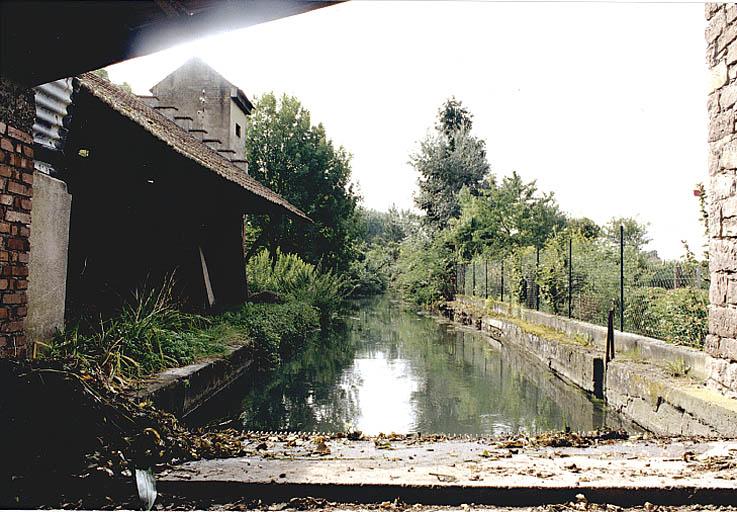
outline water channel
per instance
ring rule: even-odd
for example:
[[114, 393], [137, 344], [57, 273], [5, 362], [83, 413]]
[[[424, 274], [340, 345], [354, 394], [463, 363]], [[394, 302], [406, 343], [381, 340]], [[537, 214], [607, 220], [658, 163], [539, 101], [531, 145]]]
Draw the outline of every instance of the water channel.
[[420, 432], [489, 435], [562, 429], [589, 430], [606, 426], [622, 428], [620, 418], [577, 388], [564, 382], [534, 360], [475, 331], [441, 322], [389, 296], [381, 296], [359, 301], [341, 329], [314, 341], [300, 354], [282, 365], [279, 370], [266, 377], [242, 379], [226, 392], [219, 395], [190, 421], [233, 426], [244, 430], [335, 431], [359, 430], [367, 434]]

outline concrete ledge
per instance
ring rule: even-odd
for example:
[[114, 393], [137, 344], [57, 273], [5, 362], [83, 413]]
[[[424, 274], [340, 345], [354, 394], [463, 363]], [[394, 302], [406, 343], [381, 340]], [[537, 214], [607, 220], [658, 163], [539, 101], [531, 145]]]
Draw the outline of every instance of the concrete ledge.
[[332, 501], [374, 503], [399, 499], [408, 503], [460, 505], [466, 503], [525, 506], [575, 501], [576, 494], [584, 494], [590, 502], [624, 505], [640, 505], [647, 501], [657, 504], [724, 504], [737, 502], [737, 487], [734, 482], [735, 470], [729, 465], [735, 458], [735, 443], [676, 440], [602, 442], [586, 447], [508, 447], [493, 440], [443, 441], [438, 442], [392, 441], [390, 449], [378, 449], [373, 441], [326, 440], [329, 456], [314, 455], [314, 442], [296, 445], [264, 436], [265, 441], [254, 440], [249, 447], [262, 446], [250, 456], [241, 458], [190, 462], [177, 466], [159, 476], [156, 487], [166, 495], [232, 500], [255, 496], [267, 502], [281, 502], [297, 496], [321, 497]]
[[158, 407], [171, 413], [180, 418], [185, 417], [197, 409], [211, 398], [226, 388], [244, 374], [251, 364], [250, 353], [250, 345], [231, 347], [224, 355], [180, 368], [168, 369], [145, 381], [135, 394], [139, 400], [150, 400]]
[[606, 373], [606, 398], [608, 405], [653, 433], [664, 435], [688, 435], [737, 437], [737, 401], [724, 397], [716, 392], [697, 385], [688, 379], [665, 378], [648, 365], [616, 360], [608, 366]]

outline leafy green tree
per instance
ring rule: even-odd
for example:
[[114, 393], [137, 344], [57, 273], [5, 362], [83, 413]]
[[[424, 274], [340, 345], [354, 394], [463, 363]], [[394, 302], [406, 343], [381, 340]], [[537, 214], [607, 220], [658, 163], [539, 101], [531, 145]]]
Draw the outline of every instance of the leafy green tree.
[[461, 131], [470, 131], [472, 127], [472, 122], [473, 116], [468, 109], [463, 106], [461, 102], [454, 97], [450, 97], [439, 110], [438, 115], [438, 119], [436, 123], [436, 130], [444, 135], [451, 144], [455, 134]]
[[602, 228], [594, 221], [586, 217], [581, 217], [577, 218], [569, 218], [566, 224], [569, 231], [580, 233], [584, 238], [592, 240], [599, 238], [602, 234]]
[[472, 116], [456, 99], [449, 99], [439, 110], [435, 133], [430, 134], [420, 144], [419, 151], [410, 156], [410, 162], [419, 174], [419, 191], [415, 198], [416, 205], [426, 213], [425, 222], [434, 229], [442, 229], [446, 227], [450, 219], [458, 216], [460, 212], [458, 194], [463, 187], [474, 193], [478, 190], [484, 178], [491, 171], [486, 158], [485, 142], [471, 135]]
[[487, 186], [480, 191], [479, 195], [474, 195], [465, 190], [460, 194], [461, 216], [457, 221], [453, 222], [450, 230], [453, 241], [463, 259], [468, 259], [477, 254], [483, 253], [495, 256], [503, 256], [517, 248], [527, 246], [542, 247], [550, 236], [565, 225], [565, 216], [561, 211], [552, 193], [540, 193], [535, 181], [525, 182], [515, 171], [511, 176], [505, 177], [498, 186], [488, 179]]
[[419, 216], [408, 210], [399, 210], [393, 205], [389, 210], [385, 212], [359, 207], [358, 212], [360, 228], [364, 241], [368, 244], [391, 242], [400, 242], [413, 233], [418, 227], [420, 221]]
[[358, 197], [350, 183], [351, 170], [349, 154], [341, 147], [336, 148], [328, 137], [322, 124], [312, 125], [309, 111], [304, 108], [297, 98], [285, 95], [278, 100], [272, 92], [257, 99], [247, 130], [246, 150], [252, 176], [304, 211], [315, 222], [311, 224], [286, 218], [274, 219], [255, 217], [249, 221], [264, 246], [274, 249], [278, 247], [284, 252], [298, 254], [309, 263], [321, 263], [328, 268], [340, 271], [347, 269], [353, 256], [355, 241], [359, 235], [356, 216]]
[[604, 237], [610, 242], [619, 246], [620, 240], [620, 225], [624, 226], [624, 242], [626, 246], [633, 247], [638, 250], [642, 250], [651, 240], [648, 234], [649, 223], [639, 223], [636, 219], [629, 217], [616, 217], [609, 220], [603, 227]]

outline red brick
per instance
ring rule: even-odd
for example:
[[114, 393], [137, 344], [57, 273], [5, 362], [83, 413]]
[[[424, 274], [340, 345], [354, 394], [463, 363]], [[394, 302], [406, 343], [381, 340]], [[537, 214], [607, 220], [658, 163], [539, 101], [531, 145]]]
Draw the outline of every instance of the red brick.
[[14, 321], [6, 322], [0, 325], [0, 332], [15, 332], [23, 330], [23, 322], [16, 320]]
[[34, 158], [34, 152], [32, 147], [27, 145], [23, 145], [22, 151], [25, 156], [29, 158]]
[[31, 236], [30, 235], [30, 230], [28, 227], [24, 226], [20, 226], [18, 229], [18, 236], [27, 237]]
[[27, 308], [26, 306], [16, 307], [14, 314], [15, 313], [16, 318], [25, 318], [27, 315]]
[[22, 181], [28, 184], [32, 185], [34, 180], [34, 177], [32, 172], [25, 172], [21, 174], [21, 177]]
[[20, 210], [29, 211], [30, 211], [32, 207], [32, 203], [30, 199], [20, 198], [22, 197], [16, 197], [14, 203], [15, 201], [15, 208]]
[[28, 251], [28, 240], [23, 238], [11, 238], [7, 240], [7, 247], [12, 250], [21, 251]]
[[4, 336], [0, 336], [0, 348], [2, 348], [7, 345], [9, 338]]
[[24, 277], [28, 276], [28, 269], [27, 265], [20, 264], [22, 265], [16, 265], [12, 266], [12, 274], [15, 276], [20, 276]]
[[9, 206], [13, 204], [13, 196], [5, 194], [0, 194], [0, 205], [2, 205]]
[[9, 286], [9, 280], [7, 279], [0, 279], [0, 290], [7, 290]]
[[32, 189], [26, 185], [21, 184], [14, 181], [9, 181], [7, 185], [7, 191], [12, 194], [16, 194], [28, 197], [32, 195]]
[[4, 151], [0, 150], [0, 163], [2, 163], [6, 161], [6, 157], [7, 153]]
[[15, 289], [19, 290], [23, 290], [27, 289], [28, 285], [28, 281], [24, 279], [17, 279], [19, 280], [15, 280]]
[[[6, 265], [4, 265], [0, 270], [0, 275], [7, 276], [13, 275], [11, 273], [10, 267]], [[9, 253], [8, 251], [0, 250], [0, 262], [5, 261], [9, 261]]]
[[11, 140], [7, 138], [3, 137], [1, 138], [0, 139], [0, 148], [6, 151], [10, 152], [14, 152], [15, 150], [14, 146]]
[[7, 126], [7, 135], [10, 137], [25, 143], [28, 144], [32, 144], [33, 142], [32, 136], [28, 133], [20, 130], [12, 126]]
[[22, 252], [17, 254], [17, 256], [16, 260], [20, 263], [28, 263], [29, 261], [29, 253], [27, 250], [26, 252]]
[[10, 210], [5, 213], [5, 220], [9, 222], [20, 222], [26, 224], [31, 224], [31, 219], [30, 214]]
[[26, 297], [25, 292], [20, 292], [16, 293], [5, 294], [2, 298], [2, 302], [5, 304], [26, 304]]
[[2, 122], [0, 122], [0, 134], [5, 134], [6, 128], [7, 127], [6, 123]]
[[13, 173], [12, 171], [13, 171], [12, 167], [9, 166], [4, 164], [0, 164], [0, 176], [9, 177], [11, 177]]
[[6, 307], [0, 306], [0, 319], [4, 319], [8, 318], [10, 310], [9, 307]]

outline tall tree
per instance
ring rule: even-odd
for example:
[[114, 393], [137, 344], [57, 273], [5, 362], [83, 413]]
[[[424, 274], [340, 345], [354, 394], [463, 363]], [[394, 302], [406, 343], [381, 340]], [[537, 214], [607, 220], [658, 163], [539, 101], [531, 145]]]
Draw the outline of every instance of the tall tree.
[[356, 226], [356, 209], [358, 198], [350, 182], [351, 171], [349, 154], [341, 147], [336, 148], [326, 134], [323, 125], [312, 126], [309, 113], [296, 98], [285, 95], [278, 100], [273, 93], [268, 93], [257, 100], [247, 128], [246, 151], [252, 175], [306, 213], [315, 223], [309, 224], [284, 218], [278, 223], [262, 218], [255, 218], [250, 222], [266, 245], [272, 247], [279, 246], [283, 251], [300, 254], [307, 261], [341, 271], [346, 269], [352, 256], [354, 239], [359, 235]]
[[535, 181], [525, 182], [515, 171], [511, 176], [505, 177], [499, 185], [490, 180], [477, 197], [465, 190], [459, 195], [462, 211], [460, 218], [454, 222], [450, 230], [450, 237], [464, 259], [468, 259], [476, 254], [485, 253], [495, 255], [503, 255], [519, 247], [530, 246], [542, 247], [547, 239], [556, 231], [565, 225], [566, 220], [552, 193], [540, 193]]
[[450, 219], [458, 216], [460, 212], [458, 194], [464, 186], [472, 193], [476, 193], [483, 179], [491, 171], [486, 158], [485, 142], [471, 135], [472, 114], [458, 101], [451, 97], [439, 110], [435, 133], [429, 135], [420, 145], [419, 151], [410, 157], [410, 162], [420, 175], [419, 182], [419, 191], [415, 198], [416, 205], [426, 213], [425, 222], [434, 229], [445, 229]]
[[603, 226], [604, 236], [611, 244], [619, 245], [620, 241], [620, 226], [624, 226], [624, 243], [626, 246], [633, 247], [638, 250], [642, 250], [651, 240], [648, 233], [649, 224], [645, 223], [639, 223], [636, 219], [629, 217], [616, 217], [611, 219]]

